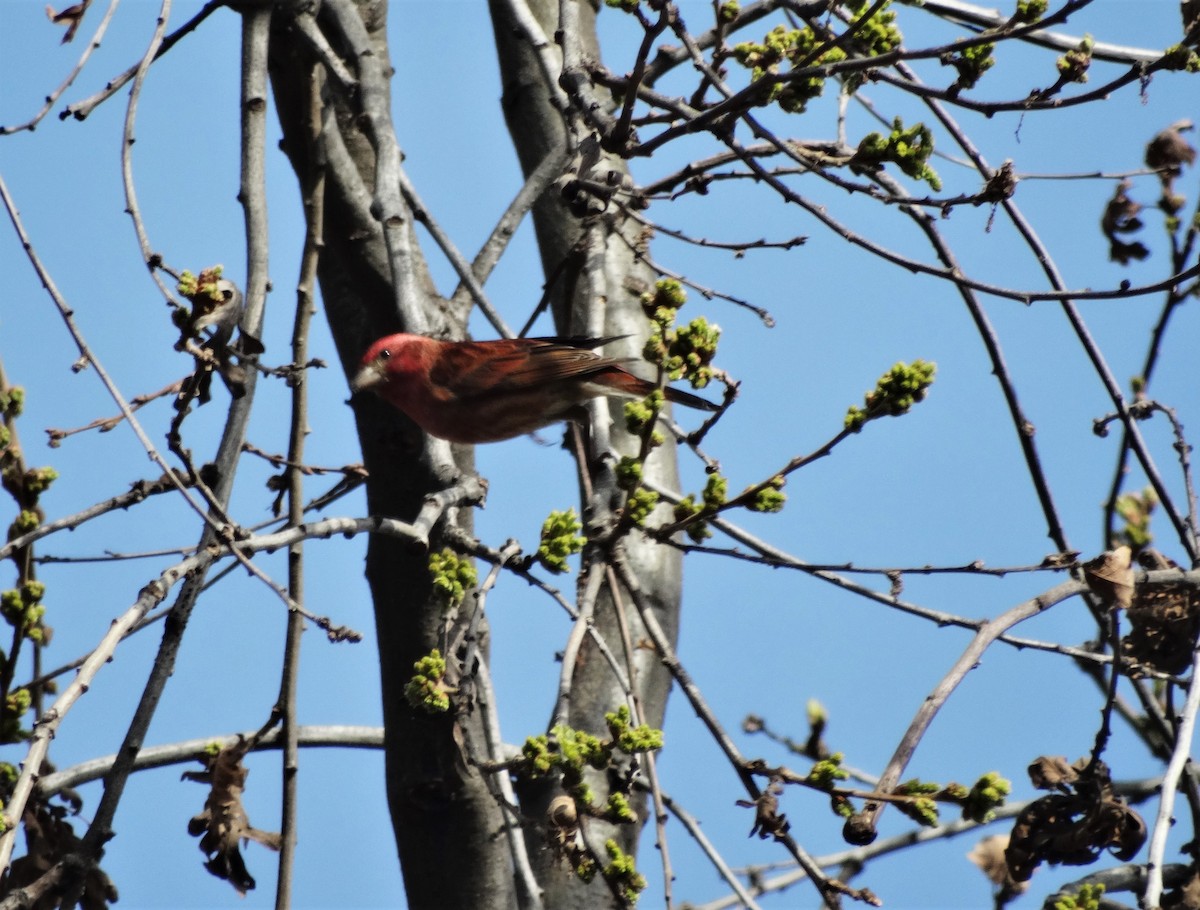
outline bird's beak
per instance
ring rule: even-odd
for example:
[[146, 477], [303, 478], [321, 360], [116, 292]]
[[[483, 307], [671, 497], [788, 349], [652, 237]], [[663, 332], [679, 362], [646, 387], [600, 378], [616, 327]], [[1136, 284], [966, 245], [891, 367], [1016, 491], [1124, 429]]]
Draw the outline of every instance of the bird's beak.
[[365, 365], [353, 378], [350, 383], [350, 389], [354, 393], [369, 389], [382, 383], [385, 379], [381, 361], [375, 360]]

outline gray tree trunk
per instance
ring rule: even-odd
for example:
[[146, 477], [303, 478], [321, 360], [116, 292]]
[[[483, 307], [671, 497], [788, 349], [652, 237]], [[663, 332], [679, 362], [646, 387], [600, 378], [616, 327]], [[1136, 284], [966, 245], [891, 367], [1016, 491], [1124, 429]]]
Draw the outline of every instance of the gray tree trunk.
[[[387, 793], [409, 904], [413, 908], [508, 908], [518, 903], [497, 803], [476, 769], [464, 772], [451, 718], [418, 715], [402, 696], [415, 660], [437, 645], [440, 613], [431, 601], [426, 556], [388, 537], [371, 537], [366, 568], [375, 607], [386, 735]], [[362, 203], [361, 189], [373, 190], [374, 152], [358, 118], [338, 98], [336, 127], [354, 164], [353, 173], [329, 171], [326, 183], [324, 234], [319, 276], [326, 312], [344, 369], [351, 374], [369, 342], [391, 332], [409, 329], [396, 309], [382, 232]], [[535, 224], [546, 274], [558, 273], [554, 311], [559, 332], [582, 335], [597, 318], [594, 307], [603, 306], [603, 334], [630, 335], [623, 352], [635, 357], [648, 328], [637, 297], [653, 284], [653, 276], [630, 252], [638, 227], [608, 211], [591, 237], [599, 256], [571, 257], [583, 235], [582, 224], [551, 190], [535, 207]], [[369, 478], [367, 492], [370, 514], [413, 518], [427, 493], [443, 488], [449, 479], [423, 459], [420, 432], [383, 402], [365, 396], [355, 402], [355, 416]], [[527, 45], [516, 39], [501, 3], [492, 5], [504, 91], [503, 102], [518, 155], [527, 174], [567, 140], [561, 117], [547, 102], [547, 93]], [[310, 144], [308, 86], [313, 61], [310, 48], [297, 32], [281, 28], [272, 36], [271, 75], [287, 153], [304, 187], [314, 163]], [[585, 886], [545, 845], [545, 807], [560, 789], [551, 781], [520, 789], [527, 837], [547, 907], [611, 907], [614, 897], [600, 878]], [[570, 725], [604, 735], [604, 715], [628, 700], [589, 641], [582, 652], [571, 699]], [[681, 563], [675, 550], [629, 539], [629, 559], [671, 636], [678, 627]], [[650, 649], [634, 648], [635, 686], [645, 722], [660, 727], [670, 679]], [[466, 332], [463, 317], [454, 317], [425, 277], [420, 305], [428, 324], [459, 338]], [[378, 59], [388, 61], [385, 1], [356, 0]], [[606, 591], [597, 607], [597, 626], [615, 651], [622, 654], [612, 598]], [[654, 456], [646, 472], [660, 482], [677, 488], [673, 450], [668, 446]], [[614, 835], [628, 851], [635, 849], [641, 825], [609, 831], [594, 823], [591, 844]], [[548, 35], [555, 34], [558, 0], [535, 4]], [[623, 453], [636, 453], [636, 445], [616, 420], [611, 441]], [[645, 639], [628, 595], [622, 597], [634, 643]], [[594, 8], [582, 3], [587, 45], [595, 48]], [[456, 467], [463, 472], [473, 470], [472, 450], [456, 449]], [[460, 720], [470, 738], [480, 742], [477, 713]], [[600, 800], [608, 794], [607, 781], [593, 783]], [[598, 479], [612, 465], [586, 467]], [[470, 531], [470, 513], [458, 515], [459, 526]]]

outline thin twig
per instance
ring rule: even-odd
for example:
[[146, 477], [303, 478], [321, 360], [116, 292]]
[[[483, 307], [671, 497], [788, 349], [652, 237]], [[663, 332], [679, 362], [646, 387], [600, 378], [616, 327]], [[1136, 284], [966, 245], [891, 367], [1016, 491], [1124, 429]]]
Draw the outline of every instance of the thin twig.
[[[883, 793], [889, 793], [896, 787], [905, 768], [937, 712], [969, 672], [977, 666], [984, 652], [1003, 632], [1059, 603], [1087, 590], [1083, 582], [1071, 580], [1060, 584], [1037, 596], [1010, 609], [995, 619], [985, 622], [979, 629], [971, 642], [940, 682], [923, 701], [879, 779], [878, 790]], [[879, 816], [885, 805], [883, 801], [868, 801], [852, 822], [865, 843], [876, 831]]]
[[[114, 79], [110, 80], [101, 91], [78, 103], [70, 105], [58, 114], [60, 120], [73, 117], [77, 120], [83, 120], [92, 113], [96, 107], [114, 95], [137, 75], [141, 62], [130, 67]], [[155, 52], [153, 59], [157, 59], [167, 52], [180, 40], [196, 28], [214, 11], [228, 5], [228, 0], [210, 0], [193, 17], [176, 30], [162, 39]]]
[[[304, 617], [297, 611], [288, 612], [279, 696], [276, 706], [282, 725], [280, 844], [275, 905], [278, 910], [291, 907], [297, 832], [299, 757], [298, 686]], [[301, 364], [307, 360], [309, 328], [314, 311], [318, 263], [324, 244], [323, 234], [325, 178], [323, 160], [319, 152], [322, 117], [321, 92], [323, 83], [322, 70], [314, 65], [309, 78], [309, 130], [311, 170], [305, 177], [304, 203], [306, 230], [297, 290], [292, 342], [292, 363]], [[305, 371], [293, 375], [286, 478], [289, 528], [298, 526], [304, 522], [304, 473], [295, 466], [303, 464], [308, 424], [308, 378]], [[288, 592], [296, 604], [305, 603], [303, 543], [299, 540], [288, 549]]]
[[1191, 679], [1183, 712], [1177, 719], [1173, 750], [1163, 777], [1158, 811], [1150, 834], [1147, 860], [1146, 887], [1142, 899], [1142, 906], [1153, 908], [1160, 906], [1163, 883], [1162, 879], [1164, 858], [1167, 838], [1173, 822], [1174, 802], [1179, 780], [1190, 759], [1197, 713], [1200, 709], [1200, 647], [1193, 651]]
[[59, 86], [45, 96], [43, 106], [27, 122], [14, 126], [0, 126], [0, 136], [11, 134], [26, 130], [33, 131], [65, 91], [70, 87], [81, 72], [91, 55], [100, 45], [120, 0], [110, 0], [107, 10], [77, 62]]
[[[646, 603], [639, 583], [617, 548], [613, 555], [613, 565], [623, 585], [628, 589], [648, 634], [653, 642], [664, 665], [670, 672], [718, 746], [724, 753], [749, 795], [751, 802], [761, 799], [763, 793], [748, 768], [748, 764], [728, 734], [721, 725], [678, 658], [650, 605]], [[790, 834], [781, 831], [773, 835], [808, 873], [823, 898], [834, 908], [840, 905], [839, 896], [844, 895], [865, 899], [866, 892], [857, 892], [842, 883], [825, 876]]]
[[[133, 765], [136, 772], [192, 761], [214, 744], [225, 745], [252, 738], [256, 730], [197, 738], [141, 749]], [[340, 725], [305, 725], [297, 728], [297, 741], [304, 747], [360, 748], [381, 749], [383, 744], [383, 727]], [[103, 778], [115, 761], [117, 755], [109, 755], [88, 760], [41, 777], [35, 786], [39, 797], [45, 799], [63, 791]], [[282, 748], [284, 736], [278, 729], [256, 739], [252, 752]]]

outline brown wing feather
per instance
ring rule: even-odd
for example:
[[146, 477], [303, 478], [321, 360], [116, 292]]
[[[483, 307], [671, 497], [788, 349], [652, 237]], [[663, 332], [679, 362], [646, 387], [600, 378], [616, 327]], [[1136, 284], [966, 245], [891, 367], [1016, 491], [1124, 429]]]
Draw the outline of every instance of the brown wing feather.
[[462, 343], [444, 348], [432, 370], [430, 378], [435, 386], [442, 387], [459, 399], [511, 391], [572, 378], [583, 378], [617, 365], [618, 361], [597, 354], [588, 348], [597, 347], [616, 339], [612, 338], [536, 338]]

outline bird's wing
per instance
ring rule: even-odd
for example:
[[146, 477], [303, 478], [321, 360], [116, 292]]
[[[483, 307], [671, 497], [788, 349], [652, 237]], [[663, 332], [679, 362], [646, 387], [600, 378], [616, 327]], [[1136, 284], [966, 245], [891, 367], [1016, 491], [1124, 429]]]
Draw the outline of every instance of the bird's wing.
[[435, 387], [443, 387], [455, 397], [463, 398], [507, 392], [576, 377], [583, 377], [608, 368], [618, 362], [592, 352], [591, 348], [601, 346], [614, 338], [537, 338], [464, 343], [445, 349], [434, 366], [430, 377]]

